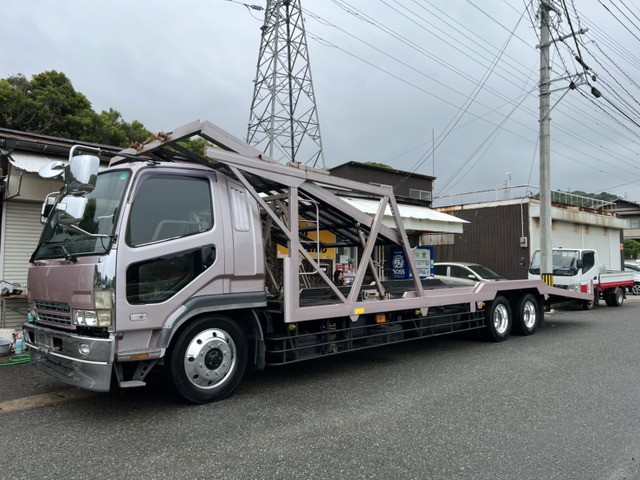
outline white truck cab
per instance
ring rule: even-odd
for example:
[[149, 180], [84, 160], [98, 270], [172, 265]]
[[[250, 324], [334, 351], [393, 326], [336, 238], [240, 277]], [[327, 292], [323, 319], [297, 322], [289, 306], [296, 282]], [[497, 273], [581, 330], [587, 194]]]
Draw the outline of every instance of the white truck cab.
[[[618, 306], [623, 303], [626, 289], [632, 287], [634, 282], [633, 275], [627, 272], [608, 270], [606, 266], [600, 262], [597, 251], [593, 249], [565, 248], [554, 248], [552, 252], [553, 286], [573, 291], [579, 291], [585, 293], [594, 293], [594, 304], [597, 305], [599, 298], [603, 297], [609, 306]], [[541, 251], [536, 250], [533, 255], [528, 272], [528, 279], [540, 279]]]

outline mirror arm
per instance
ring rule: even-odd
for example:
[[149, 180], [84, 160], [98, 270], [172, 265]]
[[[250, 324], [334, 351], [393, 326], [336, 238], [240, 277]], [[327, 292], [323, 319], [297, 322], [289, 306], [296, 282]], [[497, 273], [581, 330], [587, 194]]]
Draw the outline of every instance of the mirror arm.
[[92, 147], [81, 145], [73, 145], [70, 150], [69, 153], [69, 162], [73, 158], [75, 150], [78, 149], [85, 151], [91, 151], [97, 153], [98, 155], [101, 154], [101, 149], [96, 147]]

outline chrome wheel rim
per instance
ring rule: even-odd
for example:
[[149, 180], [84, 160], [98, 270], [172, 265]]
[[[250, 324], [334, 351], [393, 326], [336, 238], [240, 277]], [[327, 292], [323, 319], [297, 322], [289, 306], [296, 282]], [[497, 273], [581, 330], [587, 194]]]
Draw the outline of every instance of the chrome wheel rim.
[[509, 323], [509, 317], [507, 309], [504, 304], [501, 303], [495, 307], [493, 314], [493, 325], [496, 333], [500, 335], [504, 335], [507, 330]]
[[189, 344], [185, 352], [184, 361], [184, 368], [187, 377], [192, 384], [199, 388], [209, 389], [214, 388], [228, 378], [235, 367], [237, 356], [235, 343], [228, 333], [220, 329], [207, 329], [196, 335]]
[[536, 307], [532, 301], [526, 301], [523, 310], [523, 323], [525, 327], [529, 330], [535, 326], [536, 322]]

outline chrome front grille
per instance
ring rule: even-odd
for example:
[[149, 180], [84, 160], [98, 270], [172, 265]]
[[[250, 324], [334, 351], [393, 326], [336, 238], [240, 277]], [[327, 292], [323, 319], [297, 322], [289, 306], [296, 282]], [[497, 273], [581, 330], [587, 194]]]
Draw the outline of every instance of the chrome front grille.
[[44, 301], [36, 300], [34, 303], [39, 322], [66, 327], [72, 327], [71, 310], [69, 304], [61, 302]]

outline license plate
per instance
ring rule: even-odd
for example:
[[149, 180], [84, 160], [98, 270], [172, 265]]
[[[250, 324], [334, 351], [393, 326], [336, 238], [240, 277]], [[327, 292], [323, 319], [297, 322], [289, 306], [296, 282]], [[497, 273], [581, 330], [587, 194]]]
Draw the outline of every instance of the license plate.
[[50, 348], [50, 337], [47, 333], [41, 332], [36, 332], [35, 335], [35, 343], [40, 346], [44, 346], [45, 347]]

